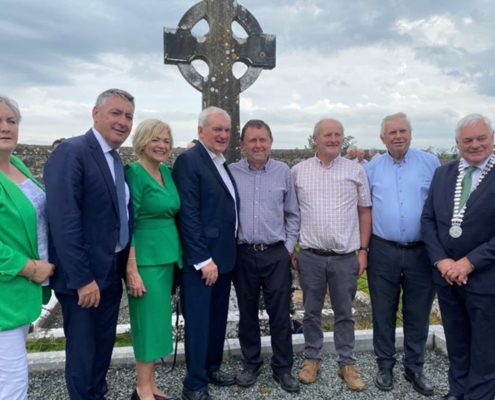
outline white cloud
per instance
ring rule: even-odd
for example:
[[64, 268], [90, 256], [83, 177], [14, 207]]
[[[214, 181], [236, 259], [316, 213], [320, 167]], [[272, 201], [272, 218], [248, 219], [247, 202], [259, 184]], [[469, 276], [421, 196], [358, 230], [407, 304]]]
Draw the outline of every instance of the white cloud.
[[[451, 0], [450, 4], [406, 2], [400, 10], [381, 0], [342, 2], [333, 0], [242, 0], [241, 4], [252, 12], [266, 32], [277, 35], [277, 68], [264, 72], [251, 88], [240, 95], [241, 123], [251, 118], [262, 118], [270, 125], [275, 135], [275, 148], [303, 148], [316, 121], [325, 116], [338, 118], [344, 123], [347, 134], [353, 135], [362, 147], [382, 147], [378, 137], [380, 122], [385, 115], [401, 111], [409, 113], [414, 127], [414, 146], [452, 147], [454, 127], [458, 119], [470, 112], [481, 112], [495, 120], [494, 59], [495, 32], [491, 26], [495, 15], [495, 5], [483, 0], [474, 0], [469, 3]], [[56, 138], [82, 134], [91, 126], [91, 110], [98, 94], [111, 86], [126, 89], [136, 97], [135, 127], [145, 118], [161, 118], [171, 124], [176, 145], [183, 146], [196, 136], [197, 117], [201, 106], [201, 95], [184, 80], [176, 67], [163, 64], [162, 28], [177, 26], [182, 14], [198, 0], [155, 0], [108, 2], [95, 1], [89, 6], [72, 7], [60, 0], [48, 1], [43, 9], [36, 0], [6, 0], [9, 4], [0, 24], [0, 34], [6, 38], [0, 57], [0, 91], [19, 101], [24, 118], [20, 131], [21, 142], [49, 144]], [[24, 11], [28, 7], [35, 10], [36, 18], [26, 15]]]
[[489, 36], [480, 35], [479, 30], [473, 28], [472, 23], [473, 19], [468, 17], [458, 21], [463, 23], [456, 24], [452, 18], [446, 15], [441, 16], [435, 15], [425, 19], [420, 19], [411, 21], [406, 19], [401, 19], [397, 21], [396, 27], [399, 34], [405, 34], [409, 35], [414, 39], [416, 43], [421, 43], [428, 46], [444, 46], [464, 49], [470, 52], [481, 52], [486, 50], [493, 46], [493, 39]]

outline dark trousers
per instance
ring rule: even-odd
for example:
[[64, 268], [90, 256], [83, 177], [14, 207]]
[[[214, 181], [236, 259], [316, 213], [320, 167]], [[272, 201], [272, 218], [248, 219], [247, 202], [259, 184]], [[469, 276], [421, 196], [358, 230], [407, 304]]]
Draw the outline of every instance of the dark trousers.
[[424, 350], [428, 334], [429, 322], [429, 316], [434, 296], [434, 289], [431, 275], [432, 267], [425, 246], [405, 249], [371, 238], [367, 273], [371, 300], [373, 319], [373, 345], [379, 368], [392, 369], [396, 362], [395, 336], [396, 320], [401, 290], [402, 288], [402, 307], [404, 338], [404, 355], [403, 364], [405, 368], [413, 372], [421, 373], [424, 363]]
[[215, 285], [207, 286], [202, 278], [202, 272], [194, 270], [193, 266], [186, 266], [182, 276], [181, 291], [181, 302], [185, 323], [185, 351], [187, 371], [183, 384], [187, 390], [200, 391], [207, 391], [208, 385], [208, 378], [207, 373], [219, 370], [222, 362], [228, 312], [232, 273], [219, 274]]
[[234, 271], [233, 279], [236, 291], [240, 316], [239, 325], [239, 338], [245, 368], [256, 369], [262, 365], [260, 328], [259, 319], [259, 307], [260, 291], [263, 291], [265, 305], [269, 318], [269, 323], [273, 355], [271, 359], [272, 370], [277, 374], [290, 373], [293, 361], [292, 342], [292, 335], [290, 319], [291, 280], [290, 263], [290, 256], [284, 245], [280, 243], [263, 251], [254, 251], [243, 245], [238, 245], [236, 267]]
[[109, 285], [101, 290], [101, 299], [98, 308], [83, 308], [78, 305], [78, 295], [55, 293], [62, 307], [64, 332], [66, 339], [66, 365], [65, 372], [68, 391], [71, 400], [104, 400], [107, 390], [106, 375], [108, 371], [115, 342], [116, 330], [122, 292], [122, 282], [118, 273], [111, 280], [107, 280]]
[[449, 378], [450, 394], [460, 398], [463, 394], [465, 400], [493, 400], [495, 396], [495, 346], [493, 342], [493, 337], [495, 330], [495, 295], [487, 295], [468, 292], [463, 285], [443, 286], [436, 285], [446, 340], [449, 360]]

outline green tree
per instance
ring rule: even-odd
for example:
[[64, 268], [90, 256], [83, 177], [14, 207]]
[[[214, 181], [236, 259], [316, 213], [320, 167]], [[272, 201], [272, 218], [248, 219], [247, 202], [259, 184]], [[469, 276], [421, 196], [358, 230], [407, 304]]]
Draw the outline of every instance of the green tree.
[[[342, 149], [342, 153], [346, 153], [349, 146], [353, 145], [357, 143], [354, 136], [350, 135], [346, 135], [348, 136], [344, 136]], [[316, 150], [316, 146], [313, 141], [313, 136], [311, 135], [307, 138], [308, 142], [307, 146], [305, 146], [305, 149]]]

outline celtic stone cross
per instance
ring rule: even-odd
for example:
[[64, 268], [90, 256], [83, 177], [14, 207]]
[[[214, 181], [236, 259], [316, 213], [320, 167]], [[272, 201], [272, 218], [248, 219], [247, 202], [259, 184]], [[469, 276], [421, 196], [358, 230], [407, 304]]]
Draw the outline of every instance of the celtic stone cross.
[[[239, 95], [254, 83], [264, 69], [274, 69], [276, 62], [276, 40], [275, 35], [264, 34], [256, 18], [235, 0], [204, 0], [189, 9], [181, 19], [177, 28], [164, 28], [164, 63], [177, 65], [182, 75], [193, 87], [202, 92], [202, 108], [216, 106], [226, 110], [232, 118], [232, 131], [230, 145], [225, 155], [228, 163], [236, 161], [240, 158], [239, 139], [240, 124], [239, 117]], [[196, 24], [203, 19], [209, 24], [209, 32], [203, 36], [195, 36], [191, 31]], [[195, 60], [203, 60], [209, 65], [209, 76], [203, 77], [191, 63]], [[232, 68], [235, 62], [242, 62], [249, 68], [239, 79], [234, 76]], [[232, 24], [235, 20], [248, 34], [247, 38], [238, 38], [233, 34]]]

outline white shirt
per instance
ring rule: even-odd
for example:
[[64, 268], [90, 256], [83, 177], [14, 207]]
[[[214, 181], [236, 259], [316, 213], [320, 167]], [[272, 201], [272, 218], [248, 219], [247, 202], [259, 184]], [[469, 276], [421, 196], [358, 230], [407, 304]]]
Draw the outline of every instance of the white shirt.
[[[99, 132], [93, 127], [92, 129], [95, 136], [104, 154], [106, 160], [113, 179], [115, 184], [115, 179], [114, 158], [110, 155], [110, 151], [113, 150], [108, 144]], [[125, 199], [127, 207], [126, 206], [127, 216], [127, 220], [129, 220], [129, 214], [128, 207], [130, 199], [130, 193], [129, 188], [126, 181], [125, 184]], [[123, 250], [117, 242], [116, 252]], [[118, 152], [119, 152], [119, 149], [114, 149]]]
[[[223, 154], [217, 155], [209, 150], [202, 141], [198, 141], [203, 145], [210, 156], [218, 171], [221, 177], [228, 189], [230, 194], [234, 200], [235, 206], [236, 221], [235, 228], [236, 235], [237, 235], [238, 225], [238, 216], [236, 199], [234, 186], [224, 166], [226, 160]], [[213, 260], [210, 258], [193, 266], [196, 268], [194, 269], [199, 270], [205, 266]]]

